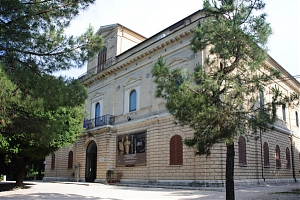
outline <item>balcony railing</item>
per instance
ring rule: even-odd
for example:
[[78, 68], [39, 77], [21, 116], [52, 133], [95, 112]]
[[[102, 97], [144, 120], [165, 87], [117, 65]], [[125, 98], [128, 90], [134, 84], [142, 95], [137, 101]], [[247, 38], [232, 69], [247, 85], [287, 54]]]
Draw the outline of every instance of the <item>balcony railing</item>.
[[114, 125], [115, 121], [115, 116], [111, 115], [107, 115], [109, 114], [102, 116], [92, 119], [88, 120], [86, 120], [86, 130], [93, 129], [91, 128], [99, 127], [107, 125]]
[[103, 63], [99, 63], [98, 65], [93, 68], [89, 70], [85, 73], [78, 77], [78, 79], [81, 83], [82, 82], [86, 80], [92, 76], [106, 69], [112, 65], [113, 63], [113, 58], [110, 58], [108, 59], [104, 62]]

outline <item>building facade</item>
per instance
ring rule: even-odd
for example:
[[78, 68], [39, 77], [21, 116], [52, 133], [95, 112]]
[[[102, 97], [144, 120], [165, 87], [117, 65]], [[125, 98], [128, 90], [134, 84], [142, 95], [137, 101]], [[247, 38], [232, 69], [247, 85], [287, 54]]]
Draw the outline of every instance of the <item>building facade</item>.
[[[225, 185], [226, 157], [226, 147], [223, 143], [214, 146], [209, 157], [203, 156], [195, 156], [195, 150], [182, 144], [183, 139], [193, 136], [193, 131], [188, 127], [182, 127], [175, 124], [173, 118], [166, 109], [164, 100], [155, 98], [155, 86], [151, 73], [152, 68], [159, 57], [163, 56], [170, 68], [179, 68], [193, 69], [197, 63], [203, 64], [203, 59], [208, 52], [204, 50], [195, 54], [190, 48], [190, 42], [194, 28], [198, 25], [202, 12], [198, 11], [147, 39], [139, 34], [119, 24], [115, 24], [101, 27], [97, 32], [105, 38], [105, 46], [101, 52], [89, 61], [86, 73], [78, 78], [87, 89], [88, 97], [85, 107], [86, 119], [84, 124], [85, 130], [74, 145], [59, 150], [46, 158], [45, 173], [44, 180], [62, 180], [96, 182], [105, 182], [107, 170], [113, 170], [116, 174], [122, 174], [121, 182], [128, 183], [167, 184], [178, 185], [221, 186]], [[240, 136], [235, 144], [235, 163], [234, 176], [236, 185], [255, 184], [266, 182], [278, 182], [295, 181], [300, 175], [300, 154], [299, 107], [286, 107], [278, 107], [276, 124], [272, 130]], [[275, 82], [285, 94], [295, 93], [300, 94], [300, 83], [293, 79]], [[281, 71], [282, 76], [287, 77], [291, 76], [271, 57], [264, 64], [266, 68], [274, 68]], [[265, 95], [265, 101], [272, 100], [269, 96]]]

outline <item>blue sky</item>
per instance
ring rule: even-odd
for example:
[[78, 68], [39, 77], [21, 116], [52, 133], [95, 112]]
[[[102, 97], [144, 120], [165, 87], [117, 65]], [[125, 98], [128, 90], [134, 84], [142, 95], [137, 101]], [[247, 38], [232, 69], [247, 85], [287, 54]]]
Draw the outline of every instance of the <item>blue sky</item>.
[[[83, 12], [72, 22], [70, 28], [65, 32], [68, 34], [78, 35], [84, 32], [90, 24], [94, 27], [95, 31], [101, 26], [117, 23], [119, 23], [146, 37], [149, 37], [180, 20], [185, 17], [202, 8], [202, 0], [153, 0], [149, 1], [135, 0], [97, 0], [95, 4], [91, 5], [88, 9]], [[273, 58], [292, 75], [300, 75], [300, 69], [299, 60], [300, 54], [299, 50], [300, 42], [299, 38], [300, 0], [265, 0], [266, 5], [265, 10], [268, 16], [267, 21], [272, 25], [273, 33], [269, 39], [268, 45], [269, 49], [269, 55]], [[77, 77], [87, 71], [85, 67], [81, 69], [74, 69], [60, 73], [68, 76]]]

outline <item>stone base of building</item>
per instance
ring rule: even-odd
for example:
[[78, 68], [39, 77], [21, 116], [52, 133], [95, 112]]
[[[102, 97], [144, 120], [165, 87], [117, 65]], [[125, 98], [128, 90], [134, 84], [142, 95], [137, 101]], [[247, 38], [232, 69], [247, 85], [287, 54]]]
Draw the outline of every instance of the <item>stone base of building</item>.
[[[126, 179], [122, 179], [120, 183], [123, 185], [136, 185], [143, 186], [147, 185], [158, 186], [181, 186], [202, 187], [225, 187], [225, 180], [192, 180], [194, 181], [188, 180], [140, 180]], [[283, 184], [296, 182], [295, 181], [294, 177], [289, 179], [264, 179], [266, 180], [260, 179], [239, 180], [235, 180], [235, 186], [249, 186], [266, 185]], [[85, 182], [85, 178], [81, 178], [77, 180], [73, 178], [59, 177], [45, 177], [44, 176], [43, 181], [48, 181], [48, 182], [52, 181], [81, 182]], [[94, 183], [98, 183], [107, 184], [107, 183], [106, 179], [104, 179], [98, 178], [100, 179], [95, 179]]]
[[44, 176], [43, 181], [49, 181], [47, 182], [56, 181], [61, 181], [64, 182], [62, 181], [69, 182], [75, 182], [75, 178], [71, 177], [73, 178], [63, 177], [45, 177]]

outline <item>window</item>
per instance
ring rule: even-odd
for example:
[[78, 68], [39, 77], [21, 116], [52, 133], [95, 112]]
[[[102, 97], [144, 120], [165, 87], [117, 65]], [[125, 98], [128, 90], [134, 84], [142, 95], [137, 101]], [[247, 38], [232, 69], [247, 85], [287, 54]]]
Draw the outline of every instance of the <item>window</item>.
[[95, 126], [99, 126], [100, 124], [100, 103], [96, 103], [95, 110]]
[[182, 137], [179, 135], [174, 135], [170, 140], [170, 165], [182, 165], [183, 163], [183, 148]]
[[106, 49], [105, 45], [98, 55], [98, 71], [102, 71], [105, 67], [107, 52], [107, 47]]
[[247, 165], [246, 158], [246, 145], [245, 138], [242, 136], [240, 136], [238, 141], [238, 145], [239, 159], [239, 165], [243, 165], [243, 166]]
[[72, 169], [73, 167], [73, 151], [69, 151], [68, 158], [68, 169]]
[[296, 125], [298, 128], [299, 126], [299, 124], [298, 113], [299, 112], [295, 111]]
[[282, 112], [283, 120], [286, 121], [286, 106], [284, 103], [282, 106]]
[[280, 150], [279, 145], [276, 145], [276, 168], [281, 168], [280, 154]]
[[101, 116], [103, 116], [103, 106], [104, 92], [98, 90], [91, 100], [91, 106], [90, 119], [93, 119], [93, 121], [89, 121], [91, 122], [86, 125], [89, 126], [91, 128], [95, 126], [97, 126], [101, 125], [101, 121], [100, 121]]
[[288, 147], [286, 149], [286, 168], [289, 169], [291, 168], [290, 155], [290, 151]]
[[132, 90], [134, 91], [131, 91], [129, 99], [129, 112], [135, 111], [136, 109], [136, 90]]
[[270, 166], [269, 161], [269, 149], [267, 141], [266, 143], [265, 141], [263, 145], [264, 159], [264, 167], [269, 167]]
[[260, 91], [259, 95], [260, 93], [260, 108], [264, 109], [264, 95], [263, 91]]
[[125, 85], [124, 86], [125, 91], [124, 92], [124, 114], [134, 111], [139, 111], [140, 109], [140, 83], [141, 79], [139, 76], [138, 78], [134, 77], [129, 77]]
[[51, 157], [51, 169], [55, 169], [55, 154], [53, 153]]

